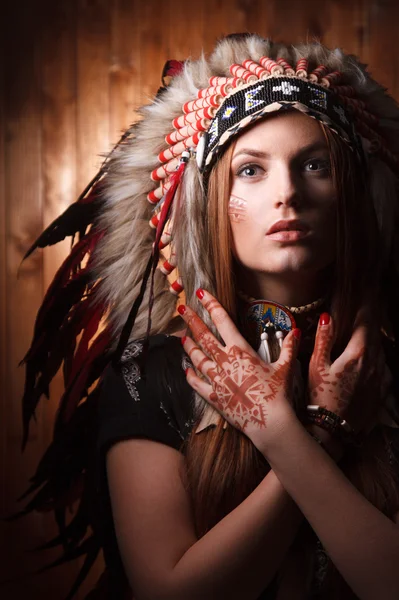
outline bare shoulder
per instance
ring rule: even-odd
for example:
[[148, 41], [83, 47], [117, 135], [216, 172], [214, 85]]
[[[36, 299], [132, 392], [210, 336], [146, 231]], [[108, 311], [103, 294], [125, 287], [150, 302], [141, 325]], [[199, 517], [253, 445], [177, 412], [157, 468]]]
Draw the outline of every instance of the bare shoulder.
[[157, 592], [164, 584], [173, 568], [187, 550], [197, 541], [191, 510], [190, 500], [184, 484], [185, 464], [184, 456], [173, 448], [151, 440], [134, 438], [115, 444], [107, 453], [107, 472], [114, 523], [120, 551], [126, 572], [134, 592], [138, 595], [157, 596]]

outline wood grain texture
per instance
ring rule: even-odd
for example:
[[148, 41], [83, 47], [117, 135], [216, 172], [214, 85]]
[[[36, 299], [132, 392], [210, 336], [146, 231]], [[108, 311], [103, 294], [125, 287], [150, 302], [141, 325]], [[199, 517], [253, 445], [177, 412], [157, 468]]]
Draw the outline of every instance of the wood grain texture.
[[[0, 72], [0, 384], [2, 391], [0, 406], [0, 509], [2, 514], [14, 512], [17, 506], [16, 498], [23, 490], [51, 436], [52, 425], [61, 383], [59, 377], [51, 388], [52, 399], [39, 408], [25, 456], [21, 456], [21, 399], [23, 387], [23, 370], [16, 367], [29, 346], [35, 315], [45, 291], [68, 249], [68, 242], [44, 252], [37, 252], [20, 267], [22, 256], [41, 230], [68, 206], [96, 172], [106, 154], [136, 117], [136, 109], [153, 97], [161, 83], [161, 72], [167, 59], [197, 58], [201, 51], [210, 52], [218, 38], [230, 33], [253, 31], [278, 41], [295, 42], [318, 39], [327, 45], [357, 54], [368, 64], [373, 75], [386, 86], [395, 98], [399, 98], [399, 59], [395, 49], [398, 30], [399, 10], [395, 0], [217, 0], [185, 4], [178, 0], [41, 0], [20, 0], [18, 6], [8, 3], [1, 24], [2, 63]], [[0, 579], [15, 579], [0, 590], [1, 598], [62, 600], [80, 564], [33, 578], [22, 577], [52, 558], [53, 554], [31, 555], [27, 550], [45, 541], [54, 530], [51, 515], [34, 515], [17, 523], [1, 525], [0, 553], [2, 557]], [[96, 573], [76, 598], [82, 600]]]
[[[73, 0], [67, 3], [55, 3], [50, 0], [46, 0], [46, 15], [51, 26], [44, 28], [41, 40], [41, 55], [47, 59], [42, 62], [42, 181], [43, 207], [43, 228], [47, 226], [77, 198], [77, 91], [76, 48], [77, 13], [77, 2]], [[44, 401], [44, 417], [42, 427], [41, 443], [44, 451], [51, 441], [55, 416], [63, 388], [62, 375], [60, 371], [51, 383], [49, 400]], [[55, 272], [70, 251], [70, 240], [68, 239], [53, 247], [43, 250], [43, 285], [45, 290], [51, 282]], [[65, 566], [61, 581], [56, 570], [42, 576], [43, 587], [51, 576], [54, 581], [53, 585], [55, 597], [62, 597], [76, 576], [83, 563], [82, 559]], [[57, 531], [52, 514], [42, 516], [46, 541], [55, 537]], [[60, 553], [60, 547], [50, 554], [52, 560], [56, 560]], [[85, 597], [82, 588], [77, 599]], [[95, 572], [89, 583], [94, 584]], [[88, 590], [89, 581], [84, 589]]]
[[138, 10], [141, 2], [137, 0], [113, 0], [111, 13], [110, 42], [110, 56], [111, 60], [110, 69], [110, 123], [109, 136], [111, 145], [115, 144], [126, 129], [138, 118], [134, 110], [141, 104], [140, 83], [140, 44]]
[[328, 9], [328, 26], [322, 40], [325, 44], [331, 47], [340, 47], [346, 52], [360, 55], [364, 47], [366, 33], [365, 26], [365, 8], [363, 0], [354, 0], [354, 2], [347, 2], [340, 0], [329, 4]]
[[[7, 338], [7, 331], [6, 327], [7, 319], [7, 304], [6, 285], [7, 281], [6, 270], [6, 196], [5, 176], [6, 174], [5, 153], [5, 108], [4, 103], [5, 99], [4, 94], [0, 94], [0, 391], [0, 503], [0, 515], [5, 514], [6, 492], [5, 482], [6, 464], [6, 432], [7, 422], [6, 401], [8, 380], [6, 366]], [[4, 90], [5, 82], [5, 65], [6, 43], [5, 36], [1, 35], [2, 29], [1, 27], [0, 36], [0, 90]], [[0, 523], [0, 539], [4, 539], [5, 533], [5, 527], [4, 523]]]
[[[41, 98], [40, 89], [41, 67], [40, 46], [33, 37], [30, 27], [35, 21], [34, 10], [30, 7], [20, 14], [10, 5], [7, 17], [8, 30], [4, 32], [8, 57], [5, 62], [3, 95], [5, 126], [4, 156], [6, 171], [4, 181], [4, 188], [6, 200], [5, 219], [6, 234], [5, 243], [5, 291], [7, 295], [5, 336], [6, 354], [5, 361], [6, 375], [4, 404], [7, 421], [3, 443], [5, 447], [5, 487], [4, 510], [8, 515], [17, 509], [16, 499], [23, 491], [41, 453], [40, 435], [43, 424], [42, 411], [38, 411], [38, 423], [31, 433], [28, 453], [21, 457], [21, 399], [23, 391], [23, 370], [17, 366], [28, 348], [36, 312], [40, 304], [43, 291], [43, 266], [40, 254], [20, 266], [24, 254], [42, 228], [41, 115]], [[5, 527], [2, 545], [1, 579], [15, 578], [18, 583], [13, 588], [5, 587], [5, 597], [21, 596], [28, 582], [23, 583], [21, 579], [39, 564], [33, 556], [30, 561], [21, 562], [21, 555], [43, 541], [42, 534], [42, 519], [40, 515], [32, 515], [26, 519]], [[38, 593], [40, 587], [34, 579], [30, 582], [33, 594]], [[17, 29], [20, 35], [15, 37], [9, 34]]]
[[78, 0], [77, 21], [77, 53], [76, 57], [77, 105], [77, 184], [80, 192], [98, 170], [104, 154], [110, 150], [109, 129], [110, 98], [109, 93], [110, 43], [110, 5], [108, 0]]
[[[141, 2], [137, 8], [137, 16], [139, 24], [140, 73], [141, 102], [146, 105], [154, 96], [161, 84], [161, 74], [165, 63], [169, 56], [170, 49], [168, 43], [168, 32], [173, 23], [172, 17], [176, 17], [169, 8], [169, 3], [161, 2], [154, 4], [150, 2]], [[153, 28], [154, 18], [154, 14], [156, 14], [156, 19], [159, 24], [157, 28]], [[147, 79], [147, 72], [149, 76]]]
[[389, 93], [395, 98], [399, 99], [399, 59], [398, 52], [393, 48], [392, 41], [398, 38], [399, 32], [399, 6], [397, 2], [393, 0], [369, 0], [365, 7], [365, 20], [368, 37], [367, 41], [364, 45], [361, 55], [363, 61], [368, 64], [369, 69], [372, 75], [378, 82], [387, 87]]
[[[43, 227], [47, 226], [76, 199], [77, 192], [76, 179], [77, 150], [76, 119], [77, 98], [76, 83], [76, 54], [75, 41], [76, 19], [76, 2], [59, 4], [48, 1], [46, 5], [47, 15], [51, 22], [51, 27], [47, 27], [43, 32], [41, 47], [42, 55], [48, 58], [42, 63], [42, 181], [43, 203]], [[70, 248], [70, 240], [66, 240], [43, 252], [43, 266], [44, 286], [45, 290], [52, 280], [55, 271], [67, 255]], [[61, 386], [61, 377], [58, 377], [52, 387], [47, 416], [49, 423], [53, 421]], [[48, 444], [52, 435], [52, 429], [46, 427], [44, 433], [44, 443]]]

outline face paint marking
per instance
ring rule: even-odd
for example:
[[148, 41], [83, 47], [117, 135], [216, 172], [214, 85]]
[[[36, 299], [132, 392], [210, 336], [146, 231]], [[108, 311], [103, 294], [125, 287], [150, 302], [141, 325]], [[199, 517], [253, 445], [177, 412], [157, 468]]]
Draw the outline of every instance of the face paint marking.
[[228, 209], [228, 214], [230, 217], [231, 221], [239, 223], [246, 220], [247, 216], [247, 201], [235, 195], [231, 195], [229, 200]]

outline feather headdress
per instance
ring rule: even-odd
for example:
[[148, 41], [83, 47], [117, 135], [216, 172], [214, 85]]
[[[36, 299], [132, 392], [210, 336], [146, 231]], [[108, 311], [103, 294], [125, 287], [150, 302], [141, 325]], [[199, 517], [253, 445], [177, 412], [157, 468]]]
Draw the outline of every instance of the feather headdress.
[[[48, 395], [49, 384], [59, 368], [63, 368], [65, 388], [57, 418], [53, 443], [41, 461], [27, 493], [35, 495], [23, 511], [54, 509], [61, 533], [55, 542], [63, 544], [65, 561], [80, 555], [88, 556], [78, 582], [90, 567], [101, 547], [88, 509], [90, 445], [93, 441], [87, 434], [95, 405], [96, 391], [91, 388], [99, 378], [123, 334], [121, 348], [127, 340], [172, 330], [178, 294], [184, 289], [187, 303], [191, 303], [198, 286], [214, 292], [213, 266], [207, 253], [206, 214], [206, 177], [214, 162], [232, 138], [256, 119], [287, 105], [322, 121], [337, 132], [362, 159], [377, 213], [386, 259], [398, 268], [399, 262], [394, 256], [397, 246], [399, 126], [399, 108], [383, 87], [373, 80], [357, 59], [338, 50], [329, 50], [318, 43], [289, 46], [275, 44], [256, 35], [229, 36], [220, 42], [211, 56], [182, 64], [172, 61], [163, 76], [172, 75], [170, 86], [161, 89], [152, 103], [140, 109], [142, 120], [128, 130], [105, 162], [100, 172], [77, 201], [42, 234], [27, 254], [37, 248], [54, 244], [67, 236], [79, 236], [70, 254], [56, 275], [37, 317], [32, 345], [23, 361], [26, 365], [26, 383], [23, 404], [25, 445], [30, 421], [42, 395]], [[65, 511], [74, 499], [80, 499], [79, 509], [72, 521], [66, 525]], [[90, 524], [94, 532], [88, 539], [85, 535]], [[168, 254], [162, 257], [164, 247], [170, 243]], [[197, 154], [197, 160], [186, 159]]]

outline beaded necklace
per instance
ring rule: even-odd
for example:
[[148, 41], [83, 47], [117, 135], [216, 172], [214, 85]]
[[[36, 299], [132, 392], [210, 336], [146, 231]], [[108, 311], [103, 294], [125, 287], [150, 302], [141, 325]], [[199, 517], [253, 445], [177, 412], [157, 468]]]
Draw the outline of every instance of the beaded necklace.
[[240, 320], [244, 336], [250, 344], [267, 363], [277, 359], [281, 349], [283, 340], [286, 334], [297, 327], [295, 318], [303, 315], [304, 322], [300, 325], [304, 338], [310, 338], [314, 328], [317, 316], [316, 312], [326, 301], [325, 296], [303, 306], [286, 306], [263, 299], [255, 299], [239, 291], [238, 296], [245, 304], [245, 310], [240, 311]]
[[[327, 297], [322, 297], [312, 302], [302, 306], [286, 306], [288, 311], [293, 314], [302, 314], [310, 312], [320, 307], [325, 301]], [[268, 302], [264, 300], [260, 300], [245, 294], [238, 290], [238, 296], [243, 300], [248, 303], [257, 302]]]

